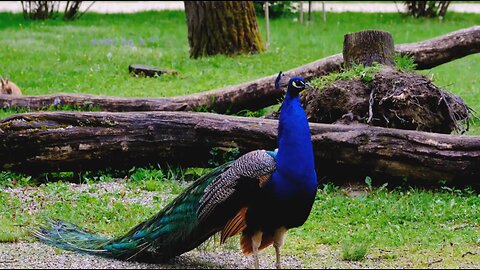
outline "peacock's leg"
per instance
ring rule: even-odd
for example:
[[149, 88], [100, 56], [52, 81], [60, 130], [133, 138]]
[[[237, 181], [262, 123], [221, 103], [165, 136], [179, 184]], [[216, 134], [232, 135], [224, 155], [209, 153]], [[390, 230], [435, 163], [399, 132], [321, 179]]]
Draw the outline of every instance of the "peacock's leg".
[[252, 237], [252, 248], [253, 252], [254, 264], [255, 269], [259, 269], [259, 265], [258, 250], [261, 244], [262, 240], [263, 233], [261, 231], [257, 231]]
[[276, 253], [276, 263], [275, 265], [277, 269], [281, 269], [281, 263], [280, 250], [284, 243], [285, 234], [287, 230], [285, 227], [281, 227], [275, 231], [274, 237], [274, 241], [273, 245], [275, 249]]

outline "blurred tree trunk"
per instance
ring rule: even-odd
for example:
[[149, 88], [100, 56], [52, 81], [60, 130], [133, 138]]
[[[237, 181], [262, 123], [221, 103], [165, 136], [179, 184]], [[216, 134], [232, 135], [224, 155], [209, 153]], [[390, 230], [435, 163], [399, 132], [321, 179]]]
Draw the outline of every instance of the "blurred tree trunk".
[[65, 6], [64, 15], [64, 19], [67, 20], [73, 20], [79, 17], [79, 11], [83, 1], [66, 1]]
[[190, 58], [196, 58], [207, 55], [212, 55], [221, 54], [232, 55], [244, 53], [255, 53], [264, 50], [259, 31], [253, 2], [249, 1], [184, 1], [185, 5], [185, 11], [187, 19], [188, 37], [190, 48]]
[[80, 14], [80, 8], [84, 1], [20, 1], [22, 6], [23, 14], [25, 19], [38, 20], [45, 20], [55, 18], [59, 13], [60, 7], [63, 3], [65, 5], [64, 12], [64, 20], [74, 20], [79, 18], [96, 2], [92, 0], [90, 4], [84, 12]]
[[25, 19], [38, 20], [45, 20], [54, 17], [58, 12], [60, 1], [20, 1], [22, 6], [23, 14]]
[[444, 17], [447, 11], [449, 5], [451, 1], [405, 1], [406, 6], [409, 14], [415, 17], [434, 17], [438, 16], [440, 17]]

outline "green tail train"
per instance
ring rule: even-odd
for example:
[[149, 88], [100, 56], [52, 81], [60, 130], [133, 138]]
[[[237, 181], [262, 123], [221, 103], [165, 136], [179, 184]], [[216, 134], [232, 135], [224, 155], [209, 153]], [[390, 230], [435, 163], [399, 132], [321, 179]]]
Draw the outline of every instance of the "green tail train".
[[161, 262], [193, 249], [198, 246], [211, 236], [222, 229], [226, 222], [225, 218], [215, 218], [215, 215], [199, 222], [197, 215], [200, 200], [206, 187], [219, 175], [230, 167], [232, 163], [226, 163], [200, 178], [173, 201], [158, 213], [149, 219], [133, 228], [124, 236], [113, 239], [108, 239], [99, 235], [90, 233], [72, 224], [59, 221], [52, 222], [49, 227], [34, 232], [34, 236], [44, 243], [53, 246], [68, 250], [124, 260], [130, 260], [150, 262]]

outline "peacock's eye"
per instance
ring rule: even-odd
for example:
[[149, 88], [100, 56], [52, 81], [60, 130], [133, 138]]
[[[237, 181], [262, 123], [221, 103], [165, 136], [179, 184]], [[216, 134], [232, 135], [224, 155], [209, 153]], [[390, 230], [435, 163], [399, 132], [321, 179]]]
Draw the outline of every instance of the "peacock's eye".
[[301, 85], [297, 85], [297, 81], [292, 81], [292, 85], [296, 88], [300, 88], [299, 89], [304, 87], [305, 85], [302, 81], [298, 81], [298, 83]]

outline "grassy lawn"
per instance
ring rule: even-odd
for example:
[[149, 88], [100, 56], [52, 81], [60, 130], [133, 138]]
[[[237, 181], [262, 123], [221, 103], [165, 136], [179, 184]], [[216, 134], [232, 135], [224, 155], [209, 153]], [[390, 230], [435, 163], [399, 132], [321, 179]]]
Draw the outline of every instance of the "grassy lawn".
[[[184, 13], [180, 11], [149, 12], [127, 15], [109, 15], [89, 14], [74, 22], [53, 21], [43, 22], [26, 22], [20, 14], [0, 13], [0, 31], [3, 37], [9, 37], [0, 40], [1, 73], [10, 75], [26, 95], [38, 95], [62, 92], [134, 97], [161, 97], [182, 95], [204, 91], [248, 81], [293, 68], [342, 51], [343, 36], [347, 33], [368, 29], [381, 29], [391, 32], [397, 44], [416, 42], [480, 23], [480, 15], [450, 13], [444, 21], [416, 19], [394, 14], [329, 13], [326, 26], [321, 23], [321, 13], [315, 13], [313, 26], [300, 26], [290, 18], [271, 20], [271, 48], [262, 54], [232, 57], [218, 56], [195, 60], [189, 59], [186, 23]], [[480, 55], [472, 55], [421, 73], [431, 76], [439, 86], [459, 95], [476, 111], [480, 111], [480, 96], [476, 89], [479, 84], [477, 73], [480, 67]], [[128, 64], [137, 63], [179, 70], [178, 76], [162, 76], [158, 78], [135, 78], [128, 74]], [[475, 125], [469, 134], [478, 135], [480, 131]], [[260, 19], [260, 28], [264, 36], [264, 20]], [[3, 112], [1, 118], [13, 112]]]
[[[4, 77], [7, 73], [26, 95], [39, 95], [63, 92], [133, 97], [162, 97], [189, 94], [244, 82], [293, 68], [342, 51], [343, 36], [347, 33], [369, 29], [381, 29], [391, 32], [397, 44], [416, 42], [480, 23], [480, 15], [450, 13], [443, 21], [407, 18], [396, 14], [328, 13], [326, 26], [321, 23], [321, 13], [315, 13], [314, 24], [308, 27], [297, 24], [290, 18], [271, 20], [271, 48], [262, 54], [231, 57], [217, 56], [194, 60], [189, 59], [186, 23], [184, 12], [166, 11], [121, 15], [87, 14], [78, 21], [25, 22], [20, 14], [0, 13], [0, 66], [0, 72]], [[456, 189], [442, 187], [432, 190], [403, 187], [388, 189], [361, 185], [355, 195], [348, 189], [325, 184], [319, 190], [312, 214], [305, 225], [288, 233], [285, 253], [296, 255], [307, 267], [342, 267], [344, 262], [353, 261], [372, 267], [427, 267], [438, 258], [443, 258], [441, 263], [432, 266], [459, 268], [480, 265], [480, 196], [470, 189]], [[75, 185], [65, 182], [72, 176], [59, 174], [53, 182], [46, 178], [34, 179], [29, 176], [0, 171], [0, 242], [31, 240], [29, 232], [48, 217], [64, 219], [109, 236], [121, 235], [137, 223], [151, 216], [187, 186], [190, 180], [204, 172], [200, 169], [175, 169], [163, 170], [138, 168], [125, 173], [125, 179], [106, 173], [94, 176], [86, 174], [78, 178], [84, 185]], [[480, 113], [480, 97], [479, 86], [480, 54], [465, 57], [421, 73], [433, 78], [436, 84], [462, 97], [470, 107]], [[136, 78], [128, 74], [128, 64], [137, 63], [179, 70], [179, 75], [154, 78]], [[468, 135], [480, 135], [480, 123], [475, 121]], [[225, 248], [238, 248], [234, 238]], [[0, 119], [15, 112], [0, 111]], [[260, 18], [260, 28], [264, 35], [264, 21]], [[384, 183], [385, 179], [374, 179], [375, 183]], [[114, 182], [116, 189], [106, 188]]]

